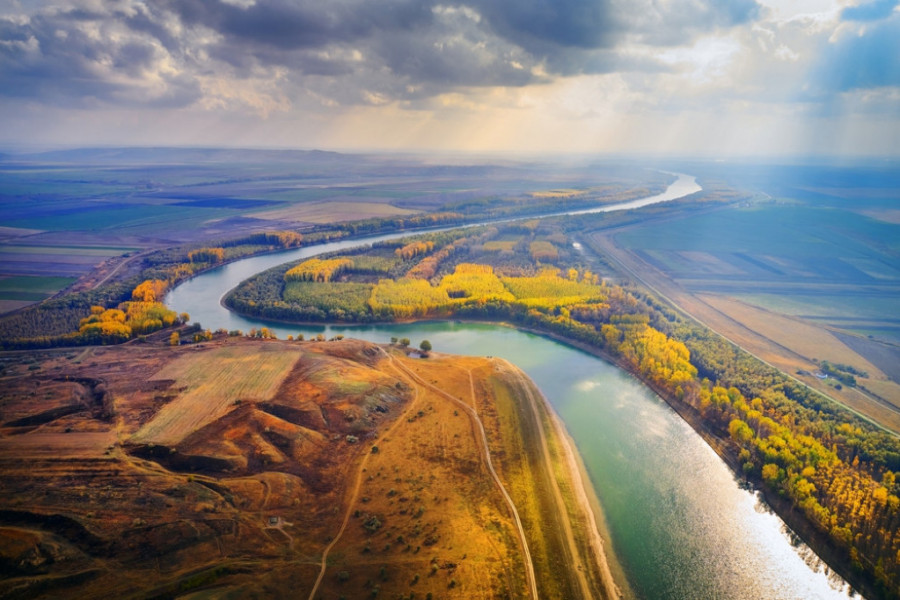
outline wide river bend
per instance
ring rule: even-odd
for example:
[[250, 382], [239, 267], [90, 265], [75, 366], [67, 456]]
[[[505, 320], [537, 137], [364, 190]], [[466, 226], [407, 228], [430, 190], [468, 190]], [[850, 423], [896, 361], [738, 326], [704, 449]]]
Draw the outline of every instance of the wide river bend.
[[[582, 457], [602, 509], [611, 551], [621, 566], [629, 588], [640, 600], [673, 599], [791, 600], [852, 598], [849, 587], [791, 534], [779, 517], [767, 510], [754, 493], [741, 488], [729, 469], [700, 436], [651, 390], [624, 371], [596, 357], [550, 339], [498, 325], [446, 322], [428, 322], [363, 326], [292, 326], [239, 316], [222, 307], [221, 298], [244, 279], [279, 264], [324, 253], [410, 235], [409, 231], [301, 248], [237, 261], [190, 279], [168, 293], [165, 304], [179, 312], [187, 312], [206, 328], [231, 330], [270, 327], [281, 339], [290, 334], [344, 336], [385, 343], [392, 337], [408, 337], [415, 345], [427, 338], [438, 352], [500, 356], [519, 366], [536, 382], [564, 423]], [[628, 210], [689, 195], [701, 190], [692, 176], [681, 175], [662, 195], [570, 214]]]

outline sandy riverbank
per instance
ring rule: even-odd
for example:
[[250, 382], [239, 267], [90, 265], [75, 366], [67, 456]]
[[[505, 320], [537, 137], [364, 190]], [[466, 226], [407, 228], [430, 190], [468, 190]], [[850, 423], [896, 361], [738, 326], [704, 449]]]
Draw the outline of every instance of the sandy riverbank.
[[[564, 453], [567, 466], [572, 481], [579, 510], [585, 515], [588, 523], [587, 535], [605, 586], [604, 590], [608, 598], [628, 598], [633, 597], [623, 571], [611, 553], [606, 551], [606, 543], [601, 531], [607, 532], [600, 502], [591, 483], [584, 464], [576, 449], [574, 442], [566, 430], [561, 420], [553, 410], [548, 401], [544, 397], [544, 403]], [[606, 540], [610, 539], [607, 533]]]
[[539, 388], [517, 367], [502, 359], [494, 359], [495, 365], [516, 379], [522, 390], [521, 399], [527, 402], [530, 408], [526, 412], [531, 413], [538, 429], [540, 452], [547, 473], [554, 478], [553, 493], [570, 554], [570, 568], [576, 569], [584, 588], [591, 588], [603, 598], [613, 600], [633, 597], [622, 569], [608, 547], [609, 538], [600, 504], [580, 456], [563, 423]]

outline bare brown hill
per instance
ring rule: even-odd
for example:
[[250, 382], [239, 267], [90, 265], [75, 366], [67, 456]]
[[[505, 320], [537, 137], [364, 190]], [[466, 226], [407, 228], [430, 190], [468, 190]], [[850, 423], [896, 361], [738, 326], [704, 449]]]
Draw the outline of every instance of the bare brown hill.
[[[219, 337], [210, 342], [176, 348], [155, 343], [4, 356], [0, 406], [0, 597], [143, 598], [185, 597], [201, 591], [214, 597], [369, 597], [375, 594], [449, 598], [533, 596], [527, 548], [537, 548], [534, 571], [554, 581], [553, 566], [542, 563], [559, 547], [574, 548], [583, 541], [540, 530], [548, 512], [559, 511], [553, 523], [578, 519], [569, 499], [540, 493], [543, 504], [526, 506], [533, 480], [546, 482], [552, 466], [547, 457], [546, 472], [523, 472], [506, 449], [528, 444], [542, 424], [502, 425], [497, 415], [513, 414], [522, 384], [496, 377], [496, 366], [486, 359], [454, 357], [408, 358], [402, 349], [359, 341], [295, 342]], [[556, 587], [600, 598], [597, 549], [583, 550], [590, 575]], [[533, 413], [530, 400], [522, 405], [520, 420]], [[524, 528], [517, 524], [516, 504], [522, 504]]]

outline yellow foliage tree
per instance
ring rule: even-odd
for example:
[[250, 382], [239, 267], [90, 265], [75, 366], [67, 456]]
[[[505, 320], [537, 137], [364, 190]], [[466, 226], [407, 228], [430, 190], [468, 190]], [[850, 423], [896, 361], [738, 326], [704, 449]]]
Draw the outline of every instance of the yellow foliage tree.
[[285, 282], [298, 281], [326, 282], [331, 281], [334, 276], [352, 267], [354, 262], [348, 258], [322, 259], [315, 258], [303, 262], [287, 271], [284, 276]]
[[163, 280], [146, 280], [135, 287], [132, 293], [132, 300], [139, 302], [155, 302], [162, 299], [168, 286], [168, 282]]

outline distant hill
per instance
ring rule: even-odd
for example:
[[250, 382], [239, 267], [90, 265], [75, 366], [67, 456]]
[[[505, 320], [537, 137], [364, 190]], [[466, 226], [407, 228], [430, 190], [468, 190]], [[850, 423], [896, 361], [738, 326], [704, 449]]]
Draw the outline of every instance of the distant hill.
[[349, 159], [353, 156], [330, 151], [314, 150], [275, 150], [253, 149], [207, 148], [137, 147], [103, 147], [99, 148], [83, 148], [14, 155], [8, 154], [0, 155], [1, 160], [21, 160], [71, 163], [134, 164], [202, 163], [253, 162], [287, 162], [304, 161], [329, 162]]

